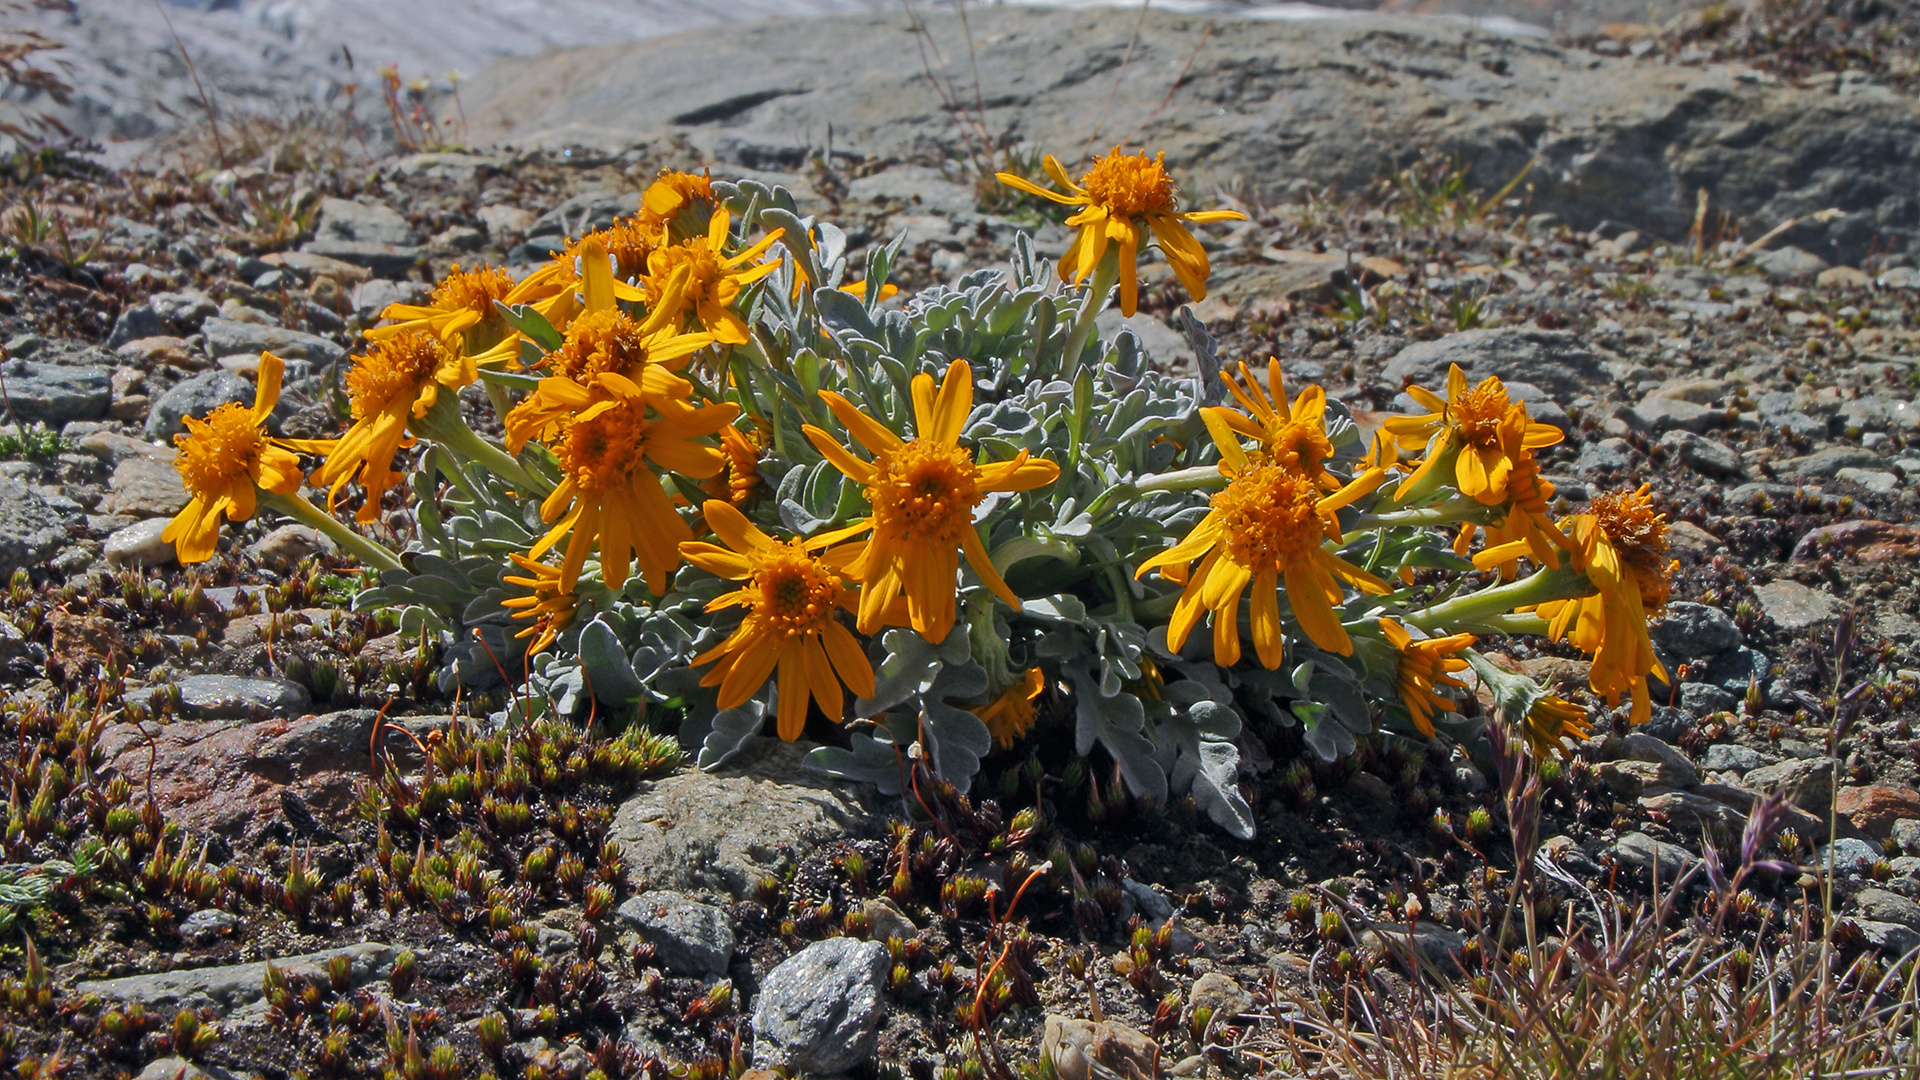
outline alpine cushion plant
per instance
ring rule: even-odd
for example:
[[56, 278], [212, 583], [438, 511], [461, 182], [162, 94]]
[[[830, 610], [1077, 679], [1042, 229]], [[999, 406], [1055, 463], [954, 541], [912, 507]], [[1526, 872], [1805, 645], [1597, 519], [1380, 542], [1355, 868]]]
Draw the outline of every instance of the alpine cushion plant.
[[[206, 520], [247, 515], [257, 488], [285, 512], [321, 520], [380, 575], [355, 605], [399, 607], [402, 629], [444, 641], [443, 688], [512, 689], [499, 724], [588, 714], [669, 723], [704, 768], [725, 760], [759, 732], [822, 740], [810, 762], [898, 792], [908, 753], [964, 791], [990, 754], [1034, 754], [1049, 770], [1118, 775], [1142, 801], [1187, 797], [1230, 833], [1251, 836], [1254, 814], [1238, 788], [1241, 748], [1273, 726], [1297, 727], [1308, 751], [1330, 761], [1354, 749], [1357, 738], [1475, 740], [1493, 722], [1542, 755], [1589, 730], [1588, 710], [1491, 663], [1474, 648], [1481, 633], [1564, 638], [1593, 656], [1593, 692], [1642, 716], [1658, 667], [1645, 628], [1668, 594], [1663, 522], [1643, 492], [1596, 496], [1588, 512], [1555, 521], [1534, 451], [1560, 440], [1494, 379], [1413, 393], [1426, 413], [1391, 419], [1369, 444], [1344, 406], [1313, 384], [1288, 392], [1275, 359], [1225, 372], [1208, 336], [1194, 331], [1199, 377], [1153, 369], [1130, 331], [1093, 343], [1092, 316], [1113, 299], [1130, 308], [1131, 264], [1154, 236], [1192, 296], [1204, 291], [1209, 266], [1186, 225], [1237, 215], [1180, 213], [1162, 161], [1115, 151], [1075, 184], [1052, 162], [1082, 231], [1056, 273], [1021, 235], [1011, 264], [902, 297], [887, 280], [900, 244], [872, 247], [855, 267], [842, 230], [804, 215], [784, 188], [665, 173], [624, 218], [516, 282], [494, 267], [456, 269], [427, 306], [393, 308], [348, 376], [354, 424], [334, 445], [271, 440], [260, 407], [192, 422], [180, 463], [201, 515], [177, 530], [183, 557], [212, 557]], [[326, 454], [312, 478], [335, 501], [358, 488], [360, 521], [411, 520], [418, 535], [402, 559], [299, 496], [299, 453]], [[458, 390], [480, 382], [508, 434], [502, 446], [468, 427]]]

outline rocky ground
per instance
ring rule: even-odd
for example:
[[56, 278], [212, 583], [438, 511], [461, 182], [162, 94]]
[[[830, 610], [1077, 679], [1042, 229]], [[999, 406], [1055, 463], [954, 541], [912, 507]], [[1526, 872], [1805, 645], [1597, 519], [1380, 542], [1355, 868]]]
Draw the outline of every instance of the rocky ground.
[[[911, 806], [807, 774], [793, 749], [771, 741], [712, 775], [684, 768], [659, 740], [557, 729], [480, 739], [460, 721], [493, 706], [436, 693], [432, 645], [403, 639], [389, 616], [346, 612], [355, 573], [305, 529], [260, 519], [230, 530], [221, 558], [184, 572], [157, 537], [185, 499], [164, 444], [183, 416], [250, 395], [261, 348], [290, 359], [283, 430], [319, 436], [339, 428], [338, 362], [386, 303], [416, 297], [453, 262], [528, 266], [573, 234], [627, 212], [657, 168], [698, 164], [696, 143], [665, 140], [614, 156], [544, 151], [426, 154], [325, 171], [114, 172], [56, 153], [11, 164], [0, 292], [7, 422], [0, 445], [0, 574], [12, 575], [0, 628], [10, 804], [5, 875], [104, 838], [50, 904], [7, 906], [34, 945], [6, 954], [0, 1063], [29, 1075], [174, 1077], [187, 1056], [208, 1074], [468, 1076], [719, 1076], [738, 1062], [930, 1080], [1034, 1058], [1041, 1042], [1100, 1041], [1100, 1061], [1124, 1073], [1242, 1073], [1326, 987], [1403, 984], [1375, 926], [1407, 925], [1435, 966], [1473, 971], [1498, 904], [1487, 877], [1513, 863], [1489, 762], [1443, 744], [1419, 756], [1372, 744], [1332, 767], [1303, 755], [1294, 731], [1250, 730], [1242, 756], [1260, 838], [1235, 842], [1180, 807], [1136, 807], [1099, 775], [1071, 791], [1020, 754], [991, 762], [971, 801], [927, 790]], [[1635, 904], [1709, 853], [1731, 859], [1757, 797], [1778, 790], [1792, 805], [1767, 854], [1810, 869], [1749, 881], [1757, 902], [1789, 920], [1813, 906], [1829, 840], [1846, 953], [1920, 946], [1919, 657], [1920, 269], [1885, 243], [1843, 265], [1710, 217], [1691, 235], [1574, 226], [1520, 197], [1489, 204], [1431, 162], [1370, 186], [1244, 200], [1252, 221], [1210, 232], [1216, 291], [1196, 309], [1232, 357], [1280, 356], [1292, 381], [1319, 380], [1369, 425], [1451, 364], [1502, 377], [1569, 437], [1544, 458], [1568, 513], [1601, 488], [1650, 484], [1672, 522], [1675, 598], [1654, 637], [1675, 679], [1643, 728], [1598, 711], [1596, 736], [1548, 777], [1542, 845], [1566, 877], [1546, 909], [1556, 926], [1583, 888]], [[942, 160], [895, 155], [759, 165], [864, 246], [906, 234], [908, 289], [999, 262], [1019, 228], [1057, 252], [1068, 234], [1035, 205], [992, 201]], [[1171, 275], [1154, 263], [1135, 328], [1158, 363], [1187, 365]], [[1570, 650], [1491, 642], [1515, 664], [1580, 695], [1586, 667]]]

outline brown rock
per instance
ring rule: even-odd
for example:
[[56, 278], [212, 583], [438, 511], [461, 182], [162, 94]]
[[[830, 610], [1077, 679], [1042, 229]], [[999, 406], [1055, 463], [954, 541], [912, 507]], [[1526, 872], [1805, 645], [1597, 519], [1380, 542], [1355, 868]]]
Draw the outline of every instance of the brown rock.
[[1800, 539], [1792, 554], [1792, 561], [1813, 561], [1828, 553], [1838, 557], [1852, 557], [1864, 562], [1910, 561], [1920, 557], [1920, 529], [1876, 520], [1853, 520], [1815, 528]]
[[109, 492], [99, 508], [103, 513], [128, 515], [137, 518], [171, 517], [187, 505], [189, 497], [178, 472], [170, 462], [147, 456], [137, 456], [122, 460], [115, 468], [109, 480]]
[[1920, 818], [1920, 793], [1911, 788], [1888, 784], [1873, 784], [1861, 786], [1844, 786], [1835, 796], [1834, 808], [1839, 815], [1849, 820], [1870, 838], [1883, 842], [1889, 838], [1894, 823], [1903, 818]]
[[1677, 519], [1669, 525], [1667, 535], [1670, 550], [1677, 554], [1698, 558], [1710, 555], [1722, 545], [1722, 541], [1704, 528], [1684, 519]]
[[62, 665], [70, 675], [89, 669], [93, 663], [107, 663], [124, 656], [125, 651], [118, 624], [105, 616], [71, 614], [60, 608], [54, 608], [49, 617], [52, 633], [50, 658]]
[[195, 368], [205, 366], [205, 359], [195, 355], [181, 338], [170, 336], [155, 336], [128, 341], [115, 350], [117, 357], [148, 369], [164, 365], [186, 368]]
[[1050, 1015], [1045, 1018], [1042, 1053], [1051, 1062], [1060, 1080], [1091, 1080], [1097, 1065], [1103, 1069], [1102, 1076], [1110, 1072], [1125, 1080], [1155, 1080], [1159, 1074], [1160, 1047], [1149, 1036], [1126, 1025], [1113, 1021], [1088, 1021]]

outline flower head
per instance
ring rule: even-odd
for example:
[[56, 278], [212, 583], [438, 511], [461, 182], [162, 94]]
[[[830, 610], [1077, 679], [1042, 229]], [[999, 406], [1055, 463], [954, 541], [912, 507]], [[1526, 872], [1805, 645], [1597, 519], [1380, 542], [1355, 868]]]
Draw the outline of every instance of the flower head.
[[501, 605], [511, 610], [513, 619], [530, 621], [530, 625], [515, 635], [517, 639], [535, 638], [527, 654], [536, 656], [550, 646], [559, 633], [571, 625], [575, 619], [577, 599], [573, 590], [562, 585], [560, 569], [536, 562], [516, 552], [508, 556], [524, 572], [524, 576], [504, 575], [502, 581], [528, 591], [526, 595], [516, 595], [501, 601]]
[[694, 407], [680, 401], [653, 398], [624, 376], [604, 372], [591, 389], [558, 377], [541, 380], [541, 391], [568, 409], [549, 444], [561, 468], [562, 481], [541, 505], [541, 517], [553, 527], [528, 553], [535, 560], [565, 538], [567, 544], [560, 570], [560, 589], [573, 589], [589, 552], [598, 544], [603, 583], [619, 589], [635, 562], [653, 593], [664, 593], [670, 573], [679, 565], [678, 544], [694, 538], [649, 464], [696, 479], [713, 476], [725, 463], [719, 450], [701, 441], [730, 423], [739, 410], [732, 403]]
[[862, 583], [859, 608], [860, 632], [874, 633], [895, 597], [906, 594], [911, 626], [930, 642], [943, 642], [955, 619], [959, 556], [962, 551], [983, 583], [1016, 611], [1021, 604], [994, 568], [973, 523], [973, 510], [988, 493], [1031, 490], [1055, 481], [1059, 466], [1021, 451], [1012, 461], [981, 464], [957, 441], [973, 403], [972, 369], [966, 359], [953, 360], [936, 395], [933, 377], [922, 372], [911, 383], [917, 437], [906, 442], [836, 393], [822, 391], [821, 396], [857, 441], [873, 454], [871, 462], [858, 458], [825, 431], [810, 424], [803, 429], [814, 446], [844, 474], [863, 485], [872, 516], [835, 534], [844, 538], [871, 529], [871, 537], [851, 571]]
[[436, 403], [442, 390], [456, 391], [478, 378], [474, 359], [449, 348], [438, 338], [415, 328], [378, 341], [370, 351], [356, 358], [346, 380], [353, 422], [313, 477], [316, 484], [329, 487], [329, 511], [347, 483], [357, 477], [367, 494], [356, 518], [370, 522], [377, 516], [382, 495], [394, 482], [392, 464], [395, 453], [404, 445], [412, 445], [407, 429], [409, 420], [424, 417]]
[[456, 263], [437, 287], [426, 305], [392, 304], [380, 313], [387, 324], [364, 331], [368, 341], [383, 341], [411, 331], [429, 333], [466, 355], [478, 355], [492, 348], [513, 332], [494, 305], [507, 298], [517, 284], [506, 271], [489, 265], [465, 271]]
[[1006, 687], [990, 702], [970, 710], [985, 723], [998, 746], [1003, 749], [1010, 748], [1031, 729], [1036, 719], [1034, 701], [1046, 687], [1043, 672], [1037, 667], [1028, 669], [1021, 680]]
[[[1507, 479], [1508, 507], [1503, 521], [1485, 527], [1485, 549], [1473, 559], [1477, 568], [1484, 570], [1498, 567], [1503, 579], [1512, 580], [1517, 574], [1519, 557], [1527, 554], [1543, 566], [1559, 566], [1561, 561], [1557, 550], [1570, 550], [1573, 544], [1550, 519], [1549, 501], [1554, 495], [1554, 485], [1540, 474], [1539, 463], [1525, 443], [1529, 423], [1524, 408], [1516, 405], [1502, 422], [1499, 438], [1511, 464]], [[1466, 556], [1478, 526], [1470, 522], [1464, 524], [1454, 546], [1457, 554]]]
[[1454, 703], [1437, 692], [1438, 686], [1466, 689], [1466, 684], [1454, 678], [1452, 673], [1468, 669], [1469, 663], [1456, 655], [1474, 644], [1474, 635], [1465, 633], [1414, 641], [1408, 631], [1392, 618], [1381, 618], [1378, 624], [1399, 654], [1396, 681], [1400, 695], [1415, 725], [1424, 736], [1433, 737], [1432, 715], [1437, 712], [1454, 711]]
[[1544, 759], [1553, 755], [1568, 756], [1566, 742], [1583, 740], [1592, 735], [1586, 709], [1550, 693], [1543, 693], [1527, 713], [1522, 726], [1523, 736], [1536, 759]]
[[1654, 654], [1648, 635], [1648, 617], [1663, 610], [1669, 598], [1671, 565], [1666, 562], [1666, 524], [1642, 488], [1637, 492], [1606, 492], [1592, 499], [1589, 513], [1575, 516], [1561, 524], [1571, 539], [1573, 568], [1584, 574], [1597, 592], [1587, 597], [1541, 603], [1536, 612], [1548, 621], [1550, 639], [1566, 637], [1592, 657], [1589, 680], [1593, 690], [1613, 706], [1626, 694], [1632, 695], [1632, 723], [1639, 724], [1650, 718], [1651, 702], [1647, 679], [1652, 673], [1667, 681], [1665, 669]]
[[709, 220], [716, 207], [710, 174], [663, 170], [643, 194], [638, 226], [658, 246], [706, 235], [709, 230]]
[[726, 457], [726, 465], [723, 472], [703, 483], [703, 490], [714, 497], [727, 499], [733, 506], [744, 505], [762, 485], [758, 467], [763, 447], [760, 432], [754, 429], [743, 431], [735, 426], [730, 425], [720, 431], [721, 448]]
[[844, 709], [843, 684], [858, 697], [872, 697], [876, 691], [873, 669], [859, 643], [837, 617], [838, 610], [850, 608], [855, 594], [843, 581], [846, 548], [815, 555], [807, 542], [773, 540], [727, 503], [714, 500], [705, 506], [708, 525], [725, 546], [690, 540], [679, 544], [680, 554], [697, 567], [745, 585], [708, 603], [708, 612], [736, 606], [748, 609], [739, 627], [724, 642], [693, 659], [695, 665], [713, 662], [701, 685], [719, 687], [719, 709], [734, 708], [751, 698], [778, 669], [777, 729], [782, 739], [793, 742], [804, 728], [810, 700], [818, 703], [824, 715], [838, 722]]
[[1301, 470], [1330, 492], [1344, 485], [1323, 468], [1335, 451], [1325, 431], [1326, 398], [1324, 388], [1315, 384], [1302, 391], [1290, 405], [1286, 402], [1282, 372], [1278, 360], [1269, 359], [1267, 373], [1271, 395], [1259, 386], [1245, 362], [1240, 364], [1240, 382], [1230, 372], [1221, 373], [1224, 382], [1245, 413], [1215, 406], [1204, 411], [1209, 423], [1218, 423], [1241, 435], [1255, 439], [1266, 458]]
[[[1262, 665], [1272, 670], [1281, 664], [1285, 653], [1278, 602], [1282, 584], [1292, 610], [1304, 633], [1321, 649], [1350, 656], [1353, 644], [1333, 607], [1345, 599], [1342, 581], [1374, 594], [1391, 591], [1386, 583], [1341, 558], [1325, 544], [1341, 536], [1335, 512], [1373, 490], [1385, 477], [1369, 470], [1329, 495], [1301, 468], [1247, 454], [1232, 433], [1209, 424], [1223, 457], [1220, 470], [1229, 478], [1226, 487], [1212, 496], [1210, 511], [1181, 541], [1140, 565], [1137, 577], [1159, 568], [1166, 576], [1186, 583], [1168, 626], [1168, 647], [1179, 650], [1203, 614], [1212, 612], [1215, 662], [1228, 667], [1240, 659], [1238, 608], [1242, 593], [1251, 585], [1251, 621], [1256, 653]], [[1197, 558], [1198, 569], [1186, 569]]]
[[279, 397], [285, 362], [271, 353], [262, 353], [254, 405], [230, 403], [219, 406], [203, 418], [185, 417], [186, 432], [175, 435], [175, 466], [190, 496], [189, 504], [176, 515], [161, 534], [163, 542], [173, 543], [179, 563], [188, 564], [206, 561], [216, 552], [220, 520], [247, 521], [255, 512], [257, 490], [289, 495], [298, 491], [304, 479], [296, 451], [307, 450], [324, 451], [332, 444], [276, 439], [268, 435], [264, 426]]
[[1043, 158], [1047, 173], [1069, 193], [1051, 191], [1012, 173], [996, 173], [998, 180], [1019, 190], [1082, 209], [1066, 221], [1078, 230], [1074, 241], [1058, 263], [1060, 278], [1078, 283], [1088, 277], [1107, 255], [1109, 243], [1117, 243], [1121, 311], [1131, 317], [1137, 309], [1137, 257], [1149, 229], [1182, 285], [1194, 300], [1205, 299], [1210, 266], [1208, 256], [1184, 223], [1244, 219], [1246, 215], [1231, 210], [1184, 212], [1178, 210], [1178, 191], [1164, 168], [1164, 153], [1150, 159], [1145, 153], [1126, 154], [1117, 147], [1096, 162], [1076, 185], [1052, 155]]
[[[1433, 469], [1451, 467], [1456, 489], [1488, 506], [1507, 501], [1509, 479], [1517, 457], [1562, 441], [1563, 433], [1556, 427], [1526, 419], [1524, 404], [1513, 402], [1499, 377], [1490, 376], [1471, 388], [1458, 364], [1450, 366], [1446, 398], [1442, 398], [1418, 386], [1407, 386], [1407, 393], [1431, 411], [1425, 415], [1389, 417], [1383, 425], [1404, 450], [1425, 450], [1427, 456], [1398, 489], [1403, 494], [1419, 486]], [[1515, 410], [1519, 410], [1521, 430], [1518, 446], [1510, 446], [1502, 432]]]
[[[730, 238], [730, 213], [722, 207], [712, 213], [707, 234], [655, 249], [648, 260], [648, 273], [640, 282], [654, 310], [677, 308], [675, 315], [694, 318], [718, 342], [741, 345], [748, 340], [746, 325], [732, 308], [743, 288], [775, 271], [779, 262], [752, 263], [783, 235], [784, 230], [776, 230], [735, 255], [726, 255], [726, 246]], [[676, 273], [685, 275], [685, 284], [676, 292], [669, 290]]]

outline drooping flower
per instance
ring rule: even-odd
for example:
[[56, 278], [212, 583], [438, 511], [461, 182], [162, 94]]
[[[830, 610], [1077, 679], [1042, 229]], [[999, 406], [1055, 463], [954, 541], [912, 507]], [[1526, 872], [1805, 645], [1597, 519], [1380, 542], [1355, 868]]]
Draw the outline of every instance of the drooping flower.
[[664, 245], [708, 234], [709, 220], [716, 207], [710, 173], [697, 174], [664, 169], [643, 193], [638, 225], [657, 245]]
[[1040, 668], [1029, 668], [1021, 681], [1009, 685], [989, 703], [970, 710], [985, 723], [998, 746], [1004, 749], [1010, 748], [1031, 729], [1036, 719], [1034, 701], [1045, 688], [1045, 678]]
[[528, 554], [535, 560], [565, 538], [559, 588], [573, 590], [589, 552], [598, 545], [603, 582], [612, 589], [622, 587], [635, 563], [654, 594], [664, 593], [670, 573], [680, 564], [678, 545], [694, 537], [649, 464], [698, 480], [715, 475], [725, 464], [720, 450], [701, 441], [731, 423], [739, 408], [731, 403], [692, 406], [680, 401], [651, 397], [625, 376], [602, 372], [590, 388], [559, 377], [542, 380], [541, 391], [569, 410], [549, 444], [559, 463], [563, 479], [541, 506], [541, 518], [553, 526]]
[[363, 332], [368, 341], [384, 341], [410, 331], [428, 332], [454, 349], [473, 357], [495, 347], [512, 332], [494, 304], [507, 298], [517, 283], [506, 271], [488, 265], [465, 271], [456, 263], [434, 291], [426, 305], [391, 304], [380, 315], [388, 323]]
[[1206, 252], [1184, 224], [1246, 219], [1238, 210], [1179, 211], [1177, 189], [1164, 168], [1164, 153], [1149, 159], [1144, 152], [1129, 155], [1117, 147], [1095, 163], [1076, 185], [1052, 155], [1043, 158], [1046, 171], [1068, 194], [1045, 189], [1013, 173], [996, 173], [999, 182], [1055, 202], [1084, 207], [1065, 223], [1078, 229], [1075, 240], [1057, 264], [1061, 278], [1078, 284], [1090, 275], [1106, 255], [1110, 243], [1118, 244], [1121, 311], [1131, 317], [1137, 310], [1137, 257], [1149, 230], [1187, 293], [1196, 301], [1206, 298], [1210, 263]]
[[[648, 272], [640, 281], [653, 311], [668, 311], [681, 318], [692, 316], [715, 340], [727, 344], [742, 344], [748, 340], [747, 327], [733, 308], [743, 288], [775, 271], [780, 264], [776, 261], [755, 263], [785, 232], [777, 228], [752, 245], [731, 256], [726, 254], [731, 218], [723, 207], [712, 212], [707, 234], [655, 249], [649, 257]], [[685, 274], [685, 284], [676, 292], [670, 287], [677, 274]]]
[[1508, 495], [1508, 480], [1516, 458], [1502, 438], [1502, 428], [1513, 409], [1521, 410], [1523, 428], [1518, 449], [1524, 453], [1559, 443], [1564, 435], [1558, 427], [1526, 419], [1524, 405], [1511, 400], [1502, 381], [1494, 375], [1469, 388], [1464, 371], [1456, 364], [1450, 366], [1446, 398], [1442, 398], [1418, 386], [1407, 386], [1407, 393], [1431, 411], [1425, 415], [1389, 417], [1383, 425], [1405, 451], [1426, 451], [1426, 456], [1398, 490], [1403, 494], [1416, 488], [1436, 468], [1452, 467], [1454, 485], [1461, 493], [1491, 507], [1505, 501]]
[[1472, 646], [1475, 640], [1472, 634], [1464, 633], [1415, 641], [1407, 630], [1393, 618], [1380, 618], [1379, 625], [1399, 654], [1396, 681], [1401, 698], [1415, 725], [1424, 736], [1434, 736], [1432, 717], [1436, 712], [1454, 711], [1454, 702], [1436, 692], [1439, 686], [1466, 689], [1466, 684], [1454, 678], [1452, 673], [1468, 669], [1468, 661], [1455, 655]]
[[1586, 709], [1550, 693], [1541, 695], [1526, 715], [1522, 728], [1525, 739], [1536, 759], [1544, 759], [1555, 754], [1568, 756], [1567, 742], [1585, 740], [1592, 734]]
[[395, 453], [412, 441], [407, 429], [410, 420], [426, 416], [443, 391], [456, 392], [477, 379], [476, 361], [446, 346], [439, 338], [416, 329], [408, 330], [377, 342], [372, 349], [356, 358], [346, 380], [353, 422], [313, 477], [315, 484], [329, 488], [328, 508], [331, 512], [344, 485], [357, 478], [367, 495], [356, 519], [365, 522], [375, 520], [383, 494], [394, 482], [392, 464]]
[[735, 426], [730, 425], [720, 431], [721, 447], [727, 458], [725, 470], [702, 484], [703, 490], [717, 498], [725, 498], [734, 506], [744, 505], [762, 485], [758, 467], [762, 449], [760, 433], [756, 429], [742, 430]]
[[253, 407], [237, 403], [222, 404], [203, 418], [185, 417], [186, 432], [175, 435], [175, 466], [191, 499], [162, 532], [162, 541], [174, 544], [177, 560], [183, 564], [201, 563], [216, 554], [220, 520], [244, 521], [253, 516], [259, 489], [287, 496], [298, 491], [304, 479], [297, 451], [324, 452], [332, 443], [271, 438], [264, 426], [279, 397], [285, 363], [272, 353], [262, 353]]
[[700, 684], [719, 687], [718, 708], [734, 708], [751, 698], [777, 669], [778, 685], [777, 730], [783, 741], [797, 740], [805, 725], [809, 701], [817, 702], [826, 716], [838, 723], [844, 708], [843, 684], [858, 697], [873, 697], [876, 688], [873, 670], [861, 646], [838, 618], [839, 609], [851, 609], [855, 593], [844, 582], [847, 547], [815, 555], [807, 542], [773, 540], [729, 504], [714, 499], [704, 507], [708, 525], [725, 546], [690, 540], [679, 544], [680, 555], [695, 566], [744, 585], [709, 602], [707, 612], [742, 606], [748, 610], [739, 627], [723, 642], [693, 659], [693, 665], [714, 663]]
[[508, 557], [525, 572], [525, 576], [504, 575], [502, 579], [505, 583], [529, 591], [524, 595], [516, 595], [501, 601], [501, 605], [511, 610], [513, 619], [531, 621], [529, 625], [514, 636], [518, 639], [535, 638], [527, 654], [531, 656], [543, 652], [575, 619], [577, 598], [573, 590], [562, 586], [560, 569], [534, 561], [516, 552]]
[[972, 520], [974, 508], [990, 493], [1031, 490], [1054, 482], [1060, 471], [1055, 463], [1020, 452], [1013, 460], [980, 464], [958, 441], [973, 402], [972, 368], [965, 359], [952, 361], [936, 395], [932, 375], [921, 373], [911, 383], [917, 437], [906, 442], [838, 394], [822, 390], [821, 397], [849, 431], [873, 456], [871, 462], [858, 458], [825, 431], [809, 424], [803, 429], [814, 446], [845, 475], [864, 485], [872, 516], [836, 534], [849, 537], [870, 529], [872, 534], [851, 573], [862, 582], [858, 625], [862, 633], [874, 633], [896, 595], [906, 594], [911, 625], [929, 642], [941, 643], [954, 624], [960, 552], [986, 586], [1017, 611], [1021, 603], [994, 568]]
[[1548, 622], [1550, 639], [1568, 638], [1577, 647], [1591, 655], [1590, 684], [1594, 692], [1615, 706], [1625, 694], [1632, 698], [1631, 723], [1638, 724], [1650, 718], [1649, 674], [1668, 682], [1666, 671], [1652, 650], [1648, 632], [1648, 618], [1665, 608], [1670, 592], [1665, 517], [1654, 510], [1644, 486], [1637, 492], [1606, 492], [1592, 499], [1589, 511], [1561, 523], [1572, 542], [1572, 564], [1597, 589], [1593, 596], [1538, 604], [1537, 613]]
[[[1257, 657], [1265, 668], [1278, 668], [1285, 655], [1278, 601], [1282, 584], [1296, 620], [1311, 641], [1329, 652], [1350, 656], [1353, 645], [1333, 606], [1344, 601], [1343, 581], [1369, 593], [1389, 593], [1389, 585], [1337, 555], [1325, 545], [1341, 538], [1336, 512], [1376, 488], [1384, 478], [1379, 472], [1366, 471], [1333, 493], [1326, 493], [1301, 469], [1248, 454], [1231, 432], [1214, 431], [1228, 485], [1212, 496], [1210, 512], [1179, 542], [1140, 565], [1137, 577], [1162, 567], [1175, 571], [1167, 576], [1186, 585], [1168, 624], [1168, 645], [1177, 652], [1203, 614], [1212, 613], [1215, 662], [1226, 667], [1239, 661], [1238, 602], [1251, 583], [1251, 623]], [[1198, 569], [1186, 569], [1198, 558]]]
[[1229, 372], [1223, 372], [1221, 378], [1245, 412], [1216, 406], [1204, 411], [1238, 434], [1257, 440], [1268, 459], [1300, 469], [1327, 490], [1338, 490], [1344, 484], [1325, 470], [1323, 465], [1335, 452], [1325, 430], [1326, 395], [1323, 386], [1311, 385], [1299, 394], [1290, 405], [1286, 402], [1280, 362], [1270, 358], [1267, 371], [1270, 393], [1259, 386], [1245, 362], [1239, 364], [1241, 383]]

